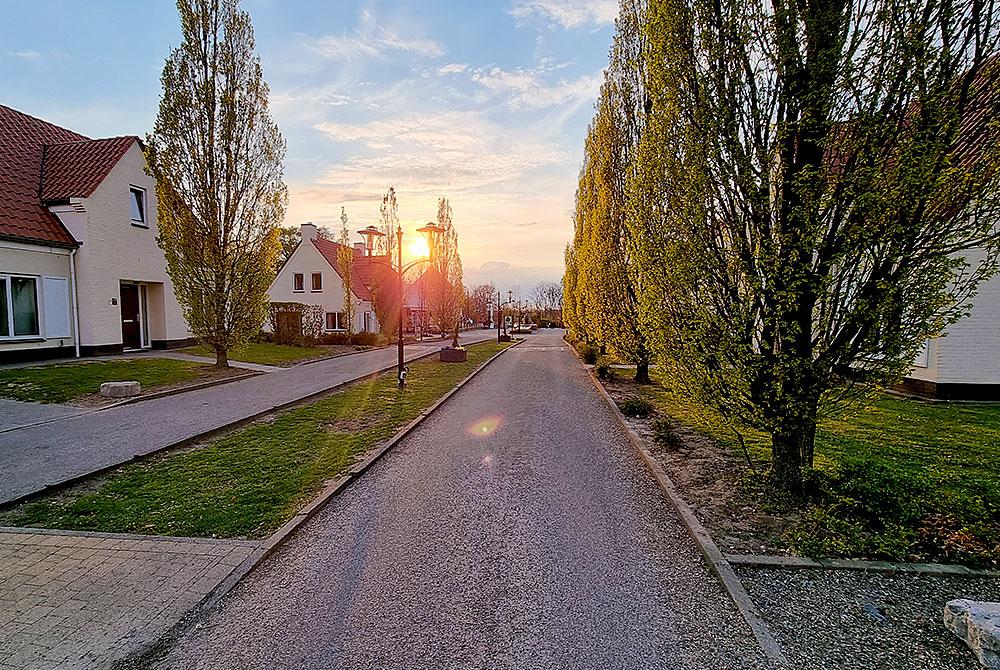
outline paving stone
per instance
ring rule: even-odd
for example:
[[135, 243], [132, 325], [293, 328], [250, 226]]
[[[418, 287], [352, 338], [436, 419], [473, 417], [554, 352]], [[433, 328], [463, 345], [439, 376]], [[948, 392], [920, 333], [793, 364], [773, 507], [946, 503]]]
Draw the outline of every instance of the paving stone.
[[232, 569], [234, 560], [243, 561], [258, 546], [252, 543], [229, 543], [224, 541], [208, 545], [189, 539], [152, 540], [147, 538], [89, 536], [80, 534], [26, 533], [0, 528], [0, 654], [0, 668], [104, 668], [162, 634], [211, 591]]

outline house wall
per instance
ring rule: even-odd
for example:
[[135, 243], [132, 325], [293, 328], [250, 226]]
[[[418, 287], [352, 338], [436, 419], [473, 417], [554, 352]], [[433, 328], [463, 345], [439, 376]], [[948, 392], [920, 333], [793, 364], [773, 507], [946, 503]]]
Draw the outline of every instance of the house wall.
[[[1000, 275], [980, 284], [977, 294], [970, 301], [971, 309], [969, 315], [947, 328], [943, 337], [933, 338], [927, 344], [926, 356], [918, 356], [916, 365], [902, 385], [903, 389], [922, 394], [946, 398], [1000, 399]], [[970, 262], [977, 263], [981, 259], [973, 257]]]
[[[304, 239], [277, 275], [268, 292], [270, 302], [294, 302], [310, 305], [319, 305], [323, 307], [324, 313], [344, 311], [344, 287], [340, 276], [308, 239]], [[367, 301], [356, 300], [356, 306], [354, 312], [354, 332], [363, 331], [365, 312], [372, 312], [371, 325], [373, 332], [377, 332], [378, 328], [371, 303]], [[323, 276], [323, 290], [318, 292], [311, 291], [311, 275], [315, 272], [321, 272]], [[304, 292], [294, 292], [294, 278], [295, 273], [302, 273], [304, 277]]]
[[[135, 142], [90, 197], [76, 201], [71, 206], [51, 208], [82, 243], [76, 260], [79, 289], [81, 345], [87, 354], [121, 350], [122, 340], [120, 285], [122, 281], [147, 283], [147, 329], [153, 347], [184, 343], [191, 335], [166, 273], [166, 260], [157, 242], [155, 181], [145, 172], [145, 160], [140, 146]], [[138, 186], [146, 190], [146, 227], [135, 225], [130, 220], [130, 186]]]
[[[69, 250], [38, 245], [0, 241], [0, 274], [28, 275], [36, 278], [39, 326], [39, 336], [0, 340], [0, 362], [36, 359], [55, 356], [72, 356], [75, 350], [73, 335]], [[43, 281], [46, 277], [64, 279], [65, 292], [58, 307], [59, 312], [65, 309], [64, 322], [70, 328], [61, 332], [59, 337], [52, 337], [53, 325], [46, 322], [46, 294]]]

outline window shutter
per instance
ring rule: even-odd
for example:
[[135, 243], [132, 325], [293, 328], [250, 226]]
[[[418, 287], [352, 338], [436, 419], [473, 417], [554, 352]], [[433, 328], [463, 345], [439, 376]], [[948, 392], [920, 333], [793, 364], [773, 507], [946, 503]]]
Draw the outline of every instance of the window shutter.
[[69, 337], [71, 333], [70, 326], [68, 279], [60, 277], [44, 277], [43, 299], [45, 326], [45, 336], [49, 338]]

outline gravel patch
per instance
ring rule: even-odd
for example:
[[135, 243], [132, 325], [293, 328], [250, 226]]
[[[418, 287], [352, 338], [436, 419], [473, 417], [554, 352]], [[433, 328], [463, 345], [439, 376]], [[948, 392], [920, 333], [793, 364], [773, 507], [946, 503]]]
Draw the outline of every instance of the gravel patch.
[[1000, 602], [1000, 577], [938, 577], [926, 575], [870, 573], [856, 571], [740, 568], [737, 573], [795, 668], [850, 670], [968, 670], [979, 666], [968, 647], [943, 627], [942, 616], [944, 604], [955, 597]]

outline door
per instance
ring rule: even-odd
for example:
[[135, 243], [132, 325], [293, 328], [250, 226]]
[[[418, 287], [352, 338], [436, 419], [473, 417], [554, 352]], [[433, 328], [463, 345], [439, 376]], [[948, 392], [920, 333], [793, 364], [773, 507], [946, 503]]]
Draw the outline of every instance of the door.
[[121, 296], [120, 301], [122, 320], [122, 338], [124, 348], [141, 349], [141, 335], [139, 286], [134, 284], [121, 284], [120, 291]]

